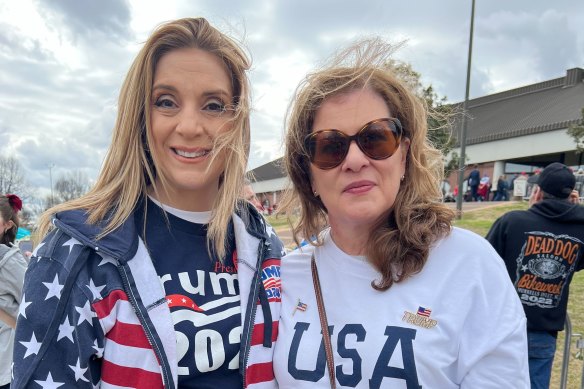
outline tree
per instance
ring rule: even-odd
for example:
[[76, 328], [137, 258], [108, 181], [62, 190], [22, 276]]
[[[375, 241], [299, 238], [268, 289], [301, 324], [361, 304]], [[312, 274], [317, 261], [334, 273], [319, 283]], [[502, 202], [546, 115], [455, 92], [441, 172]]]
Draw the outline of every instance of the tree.
[[59, 177], [55, 184], [56, 197], [57, 197], [56, 201], [63, 202], [78, 198], [87, 192], [89, 188], [89, 181], [86, 175], [79, 171], [73, 171]]
[[576, 152], [580, 154], [584, 152], [584, 108], [582, 108], [581, 113], [582, 117], [577, 125], [573, 125], [568, 129], [568, 133], [574, 140], [576, 144]]
[[452, 152], [449, 160], [445, 163], [444, 167], [444, 171], [445, 177], [449, 177], [453, 172], [458, 170], [459, 165], [460, 161], [459, 162], [460, 157], [458, 153], [454, 151], [455, 152]]
[[[400, 80], [404, 81], [415, 94], [425, 103], [429, 110], [429, 114], [427, 122], [428, 128], [428, 139], [433, 143], [435, 147], [441, 151], [445, 159], [454, 146], [455, 140], [452, 135], [452, 124], [454, 109], [452, 105], [446, 103], [446, 97], [439, 97], [431, 84], [425, 88], [420, 81], [421, 74], [415, 71], [410, 64], [401, 61], [391, 60], [386, 64], [397, 76]], [[453, 161], [454, 153], [448, 162], [445, 161], [445, 166], [449, 167], [453, 170], [458, 168], [458, 161]]]
[[12, 156], [5, 157], [0, 155], [0, 193], [3, 194], [11, 193], [16, 194], [23, 199], [27, 198], [29, 193], [28, 186], [24, 177], [22, 167], [18, 160]]

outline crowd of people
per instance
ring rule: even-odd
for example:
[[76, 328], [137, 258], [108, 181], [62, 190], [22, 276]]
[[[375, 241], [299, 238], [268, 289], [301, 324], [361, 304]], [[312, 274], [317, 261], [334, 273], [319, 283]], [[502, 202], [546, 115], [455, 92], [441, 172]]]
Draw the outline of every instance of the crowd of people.
[[[570, 282], [575, 272], [583, 268], [584, 210], [577, 202], [582, 183], [565, 165], [553, 163], [534, 177], [529, 210], [507, 213], [494, 223], [486, 239], [453, 225], [454, 213], [442, 200], [443, 165], [441, 153], [427, 139], [427, 108], [387, 64], [392, 48], [380, 38], [355, 42], [301, 80], [287, 114], [284, 162], [291, 186], [277, 209], [285, 214], [299, 214], [292, 231], [299, 248], [289, 254], [261, 213], [266, 209], [245, 179], [250, 139], [250, 62], [243, 46], [199, 17], [168, 21], [151, 34], [135, 58], [120, 91], [118, 115], [107, 157], [94, 187], [86, 195], [50, 209], [40, 218], [37, 234], [40, 238], [29, 263], [13, 245], [22, 203], [16, 195], [0, 195], [0, 389], [41, 387], [112, 388], [333, 388], [337, 387], [478, 388], [548, 388], [556, 341], [565, 317]], [[467, 180], [473, 201], [487, 200], [491, 181], [475, 165]], [[506, 200], [513, 184], [503, 174], [498, 179], [494, 200]]]
[[[535, 186], [531, 177], [540, 175], [541, 169], [537, 169], [529, 175], [525, 172], [499, 175], [495, 185], [487, 173], [485, 173], [481, 176], [478, 164], [474, 164], [470, 173], [464, 180], [467, 189], [463, 196], [463, 201], [471, 202], [494, 201], [508, 201], [514, 198], [528, 199], [531, 195], [532, 191]], [[574, 190], [577, 192], [579, 198], [584, 198], [584, 169], [579, 168], [576, 172], [572, 171], [575, 176], [576, 182]], [[514, 194], [515, 183], [518, 178], [526, 182], [525, 191], [518, 195]], [[443, 195], [447, 202], [451, 197], [454, 202], [458, 192], [458, 185], [455, 185], [452, 195], [445, 193]]]

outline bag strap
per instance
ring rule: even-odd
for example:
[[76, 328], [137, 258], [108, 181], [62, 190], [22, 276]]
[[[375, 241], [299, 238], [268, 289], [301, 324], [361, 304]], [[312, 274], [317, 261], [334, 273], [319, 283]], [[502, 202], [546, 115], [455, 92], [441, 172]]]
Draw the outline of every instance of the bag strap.
[[331, 387], [332, 389], [336, 389], [335, 371], [331, 340], [328, 328], [328, 321], [326, 315], [318, 273], [315, 261], [315, 257], [313, 252], [311, 259], [311, 266], [313, 283], [316, 297], [319, 315], [326, 356], [326, 361], [328, 369]]

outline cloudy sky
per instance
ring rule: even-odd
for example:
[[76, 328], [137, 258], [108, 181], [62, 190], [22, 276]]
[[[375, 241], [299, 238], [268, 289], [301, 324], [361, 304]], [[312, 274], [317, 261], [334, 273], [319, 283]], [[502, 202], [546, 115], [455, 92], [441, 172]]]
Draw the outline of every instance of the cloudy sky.
[[[432, 84], [440, 96], [446, 96], [451, 103], [464, 99], [471, 1], [453, 0], [396, 1], [392, 0], [335, 1], [329, 0], [250, 0], [246, 1], [200, 0], [171, 1], [81, 0], [19, 0], [0, 3], [0, 156], [13, 155], [21, 162], [28, 181], [40, 194], [49, 191], [49, 165], [54, 179], [72, 169], [82, 171], [92, 179], [96, 177], [110, 140], [120, 85], [133, 58], [153, 28], [162, 22], [181, 17], [204, 16], [223, 31], [244, 41], [253, 59], [251, 78], [253, 90], [252, 142], [249, 168], [254, 168], [280, 156], [285, 112], [291, 95], [303, 75], [339, 48], [360, 37], [378, 35], [392, 42], [408, 41], [395, 58], [411, 63], [421, 75], [424, 85]], [[562, 76], [568, 68], [584, 67], [584, 0], [545, 1], [541, 0], [477, 0], [470, 96], [476, 97]]]

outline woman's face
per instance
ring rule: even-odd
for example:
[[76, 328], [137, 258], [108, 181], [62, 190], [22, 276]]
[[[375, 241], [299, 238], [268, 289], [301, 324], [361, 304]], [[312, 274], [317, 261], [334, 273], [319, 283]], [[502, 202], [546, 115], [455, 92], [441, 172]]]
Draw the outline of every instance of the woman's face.
[[[329, 223], [333, 229], [344, 228], [369, 228], [381, 216], [389, 213], [392, 208], [400, 186], [400, 179], [405, 172], [407, 151], [409, 147], [409, 139], [402, 138], [401, 145], [391, 157], [381, 160], [374, 160], [366, 156], [353, 140], [350, 145], [346, 158], [340, 165], [329, 170], [321, 170], [311, 163], [312, 188], [320, 197], [328, 211]], [[336, 129], [348, 135], [354, 135], [367, 123], [373, 120], [393, 116], [383, 98], [370, 88], [355, 90], [326, 99], [316, 113], [312, 131], [323, 129]]]
[[176, 208], [193, 211], [203, 211], [210, 210], [218, 190], [220, 177], [224, 169], [225, 156], [221, 152], [211, 164], [212, 155], [216, 152], [213, 147], [214, 140], [220, 133], [231, 130], [233, 113], [230, 108], [233, 100], [231, 81], [225, 66], [217, 56], [196, 48], [185, 48], [171, 51], [160, 58], [155, 70], [152, 92], [151, 111], [152, 151], [157, 157], [157, 172], [163, 172], [167, 179], [167, 188], [162, 188], [159, 173], [156, 179], [159, 201]]
[[11, 220], [5, 220], [0, 212], [0, 239], [4, 236], [5, 232], [9, 230], [14, 227], [14, 222]]

